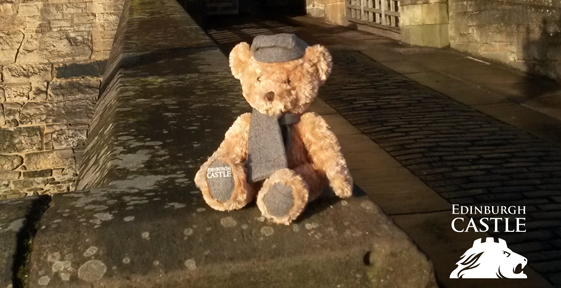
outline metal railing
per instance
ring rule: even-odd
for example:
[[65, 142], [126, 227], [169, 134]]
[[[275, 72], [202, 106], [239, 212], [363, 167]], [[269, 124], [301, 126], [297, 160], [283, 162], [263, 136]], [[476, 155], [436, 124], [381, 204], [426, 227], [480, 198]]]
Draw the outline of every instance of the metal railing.
[[399, 27], [399, 0], [346, 0], [346, 18], [350, 21], [375, 24], [397, 28]]

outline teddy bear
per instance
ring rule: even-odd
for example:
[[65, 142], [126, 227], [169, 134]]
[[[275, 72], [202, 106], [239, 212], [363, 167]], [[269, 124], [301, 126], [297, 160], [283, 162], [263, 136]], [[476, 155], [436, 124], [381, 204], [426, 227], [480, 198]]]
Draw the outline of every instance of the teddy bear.
[[293, 34], [278, 34], [255, 36], [251, 46], [244, 42], [237, 44], [228, 56], [232, 75], [240, 81], [244, 98], [254, 110], [238, 117], [225, 134], [225, 138], [218, 148], [199, 169], [195, 177], [195, 183], [200, 190], [206, 203], [215, 210], [226, 211], [241, 209], [256, 198], [257, 205], [263, 216], [274, 223], [288, 225], [302, 213], [308, 203], [318, 198], [328, 183], [337, 197], [344, 198], [352, 196], [353, 181], [336, 137], [324, 119], [317, 114], [305, 111], [317, 96], [319, 87], [325, 83], [332, 69], [332, 58], [327, 49], [320, 45], [309, 46]]

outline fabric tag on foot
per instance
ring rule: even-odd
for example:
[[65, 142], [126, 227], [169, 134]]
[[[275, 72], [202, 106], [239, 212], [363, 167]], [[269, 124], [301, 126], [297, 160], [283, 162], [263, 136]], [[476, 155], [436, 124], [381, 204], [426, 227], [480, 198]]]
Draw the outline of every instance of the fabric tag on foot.
[[225, 202], [229, 200], [234, 189], [234, 180], [232, 176], [232, 168], [220, 160], [216, 160], [211, 163], [207, 169], [206, 173], [206, 177], [207, 183], [209, 187], [210, 193], [213, 198], [221, 202]]

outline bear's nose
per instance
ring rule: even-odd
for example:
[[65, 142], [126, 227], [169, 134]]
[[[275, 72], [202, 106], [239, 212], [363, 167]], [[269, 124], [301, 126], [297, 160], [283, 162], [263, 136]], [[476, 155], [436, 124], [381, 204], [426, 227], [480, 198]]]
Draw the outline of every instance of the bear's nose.
[[265, 95], [265, 99], [268, 101], [273, 101], [274, 97], [275, 97], [275, 93], [272, 91], [268, 92]]

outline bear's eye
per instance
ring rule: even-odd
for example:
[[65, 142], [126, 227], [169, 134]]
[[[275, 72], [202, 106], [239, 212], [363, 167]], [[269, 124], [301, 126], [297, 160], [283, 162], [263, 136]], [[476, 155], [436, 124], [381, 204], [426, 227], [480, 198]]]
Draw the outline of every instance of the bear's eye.
[[261, 76], [258, 76], [257, 79], [258, 82], [262, 81], [261, 80]]
[[506, 251], [503, 251], [504, 254], [508, 256], [506, 257], [508, 257], [512, 254]]
[[288, 79], [284, 82], [287, 84], [290, 84], [291, 83], [290, 79]]

